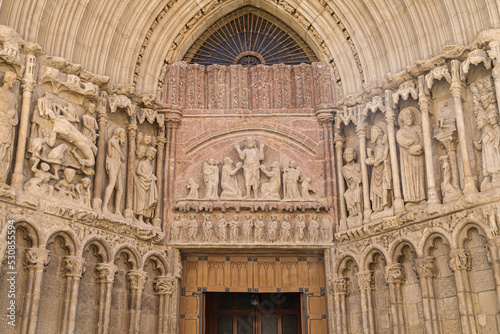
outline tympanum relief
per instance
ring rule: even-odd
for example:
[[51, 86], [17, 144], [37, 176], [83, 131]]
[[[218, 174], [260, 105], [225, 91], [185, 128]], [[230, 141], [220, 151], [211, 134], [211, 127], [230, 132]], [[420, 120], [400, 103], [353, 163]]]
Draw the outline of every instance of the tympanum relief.
[[8, 71], [4, 74], [1, 88], [0, 89], [0, 183], [5, 183], [6, 181], [12, 159], [14, 141], [15, 127], [18, 123], [19, 118], [18, 115], [18, 99], [16, 94], [12, 90], [17, 79], [17, 75], [13, 72]]

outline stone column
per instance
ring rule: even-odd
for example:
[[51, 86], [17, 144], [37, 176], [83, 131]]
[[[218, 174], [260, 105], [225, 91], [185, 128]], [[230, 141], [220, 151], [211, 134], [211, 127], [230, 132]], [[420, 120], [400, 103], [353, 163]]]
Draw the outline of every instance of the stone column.
[[334, 173], [333, 156], [332, 148], [333, 148], [332, 138], [333, 130], [332, 132], [333, 120], [333, 107], [320, 107], [322, 108], [317, 108], [315, 113], [318, 121], [323, 131], [323, 136], [324, 152], [325, 162], [324, 164], [325, 174], [327, 178], [326, 183], [326, 195], [328, 199], [328, 204], [334, 205], [333, 195], [334, 197], [334, 186], [333, 186], [335, 177]]
[[17, 136], [18, 139], [15, 157], [15, 162], [11, 182], [12, 187], [21, 191], [23, 180], [23, 167], [26, 150], [26, 145], [30, 115], [32, 93], [35, 85], [36, 56], [32, 54], [26, 54], [26, 66], [23, 79], [22, 80], [22, 99], [20, 121], [19, 130]]
[[124, 213], [124, 217], [129, 218], [134, 218], [133, 205], [133, 189], [134, 181], [135, 159], [136, 143], [137, 127], [137, 123], [136, 116], [134, 113], [130, 118], [129, 123], [127, 127], [128, 137], [128, 155], [127, 159], [126, 196], [126, 207]]
[[75, 256], [66, 256], [63, 260], [63, 269], [66, 280], [66, 289], [64, 299], [62, 316], [61, 333], [66, 333], [70, 334], [75, 332], [76, 316], [80, 279], [85, 270], [85, 260], [83, 257]]
[[392, 265], [388, 265], [386, 268], [385, 279], [389, 286], [390, 304], [392, 317], [393, 329], [393, 334], [405, 334], [407, 331], [406, 327], [405, 306], [405, 302], [403, 296], [403, 285], [406, 279], [403, 264], [397, 263]]
[[99, 288], [98, 305], [97, 334], [105, 334], [109, 333], [110, 312], [111, 308], [112, 294], [112, 290], [114, 282], [115, 275], [119, 267], [111, 263], [100, 263], [96, 266], [95, 279], [96, 277], [96, 282]]
[[415, 259], [414, 267], [419, 278], [423, 308], [425, 327], [425, 332], [431, 334], [440, 334], [440, 325], [437, 304], [435, 286], [435, 279], [438, 273], [436, 265], [436, 259], [432, 255]]
[[500, 109], [500, 42], [496, 41], [494, 41], [489, 43], [489, 47], [490, 49], [488, 52], [489, 57], [492, 59], [493, 63], [492, 75], [494, 79], [495, 89], [496, 93], [497, 105]]
[[366, 334], [375, 334], [375, 321], [373, 305], [373, 299], [372, 292], [374, 289], [374, 277], [372, 271], [365, 271], [357, 274], [358, 284], [359, 289], [361, 294], [361, 298], [362, 316], [364, 332]]
[[161, 230], [162, 230], [162, 225], [161, 215], [163, 204], [162, 200], [163, 198], [163, 174], [165, 154], [165, 145], [166, 141], [165, 134], [165, 128], [163, 127], [157, 137], [157, 153], [158, 151], [156, 162], [156, 172], [158, 192], [158, 201], [157, 206], [155, 212], [155, 216], [153, 220], [153, 226]]
[[27, 285], [24, 298], [23, 306], [23, 310], [19, 333], [34, 334], [36, 331], [38, 316], [39, 303], [44, 269], [48, 265], [50, 252], [43, 248], [30, 248], [25, 250], [25, 259], [24, 266], [27, 272]]
[[334, 297], [335, 311], [335, 333], [340, 334], [348, 334], [348, 325], [347, 304], [348, 282], [348, 277], [338, 277], [333, 279], [332, 284], [332, 288]]
[[175, 290], [176, 279], [169, 275], [167, 276], [159, 276], [155, 278], [154, 285], [154, 292], [158, 299], [157, 329], [157, 333], [166, 334], [170, 333], [169, 330], [170, 326], [169, 321], [169, 315], [173, 313], [172, 296]]
[[424, 150], [426, 173], [427, 187], [428, 203], [440, 203], [436, 186], [434, 170], [432, 146], [431, 128], [430, 125], [429, 116], [430, 98], [425, 89], [425, 78], [423, 75], [418, 78], [419, 86], [419, 105], [421, 113], [424, 144]]
[[369, 185], [368, 172], [366, 162], [366, 124], [364, 121], [360, 121], [356, 126], [356, 132], [358, 136], [359, 141], [360, 153], [360, 162], [362, 175], [362, 179], [364, 212], [364, 222], [366, 223], [370, 221], [371, 213], [371, 205], [369, 193]]
[[107, 108], [107, 92], [101, 92], [98, 106], [97, 111], [97, 116], [99, 131], [98, 144], [98, 150], [96, 160], [96, 171], [94, 181], [94, 188], [93, 195], [92, 206], [94, 210], [101, 210], [102, 206], [102, 188], [104, 176], [105, 167], [105, 156], [106, 152], [105, 145], [108, 116], [106, 112]]
[[139, 270], [130, 270], [127, 275], [127, 279], [129, 283], [130, 295], [129, 323], [129, 327], [128, 334], [138, 334], [140, 331], [141, 309], [142, 305], [142, 295], [147, 277], [147, 273], [143, 271]]
[[453, 95], [456, 118], [456, 122], [458, 134], [460, 151], [462, 156], [462, 160], [464, 175], [464, 193], [475, 193], [478, 191], [473, 178], [470, 162], [470, 157], [467, 145], [467, 140], [468, 136], [465, 129], [464, 112], [463, 114], [462, 97], [464, 88], [464, 84], [462, 80], [462, 71], [459, 60], [451, 60], [451, 66], [452, 82], [450, 87], [452, 96]]
[[450, 254], [449, 265], [454, 273], [456, 286], [458, 303], [461, 320], [462, 330], [463, 333], [478, 333], [475, 320], [475, 315], [469, 273], [467, 272], [471, 270], [471, 256], [468, 250], [462, 248], [460, 249], [451, 249]]
[[488, 241], [487, 248], [487, 252], [489, 264], [492, 266], [496, 289], [495, 289], [497, 297], [497, 304], [500, 308], [500, 237], [496, 237], [496, 238]]
[[334, 139], [335, 145], [335, 154], [337, 175], [338, 185], [338, 198], [340, 214], [340, 230], [346, 230], [347, 228], [346, 221], [347, 223], [347, 213], [345, 200], [344, 195], [345, 191], [345, 184], [344, 179], [342, 174], [343, 158], [343, 147], [345, 140], [340, 132], [340, 119], [335, 125], [335, 135]]
[[385, 94], [385, 104], [386, 108], [385, 113], [385, 118], [387, 126], [387, 132], [389, 144], [389, 148], [391, 161], [391, 167], [393, 184], [394, 192], [394, 212], [399, 213], [404, 212], [405, 208], [404, 203], [402, 196], [400, 178], [398, 157], [396, 144], [395, 125], [396, 113], [393, 104], [392, 91], [386, 89]]

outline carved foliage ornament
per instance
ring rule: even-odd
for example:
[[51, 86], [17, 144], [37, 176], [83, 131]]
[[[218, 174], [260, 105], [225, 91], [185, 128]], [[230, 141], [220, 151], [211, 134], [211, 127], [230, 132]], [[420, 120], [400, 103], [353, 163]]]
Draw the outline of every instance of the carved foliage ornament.
[[433, 278], [437, 277], [438, 273], [435, 257], [431, 256], [420, 258], [419, 258], [415, 260], [414, 267], [414, 269], [417, 274], [420, 278]]
[[404, 283], [405, 279], [406, 279], [403, 265], [399, 264], [394, 264], [386, 267], [385, 280], [390, 284], [400, 284]]
[[471, 262], [471, 255], [469, 250], [463, 249], [454, 249], [450, 251], [449, 267], [454, 271], [459, 270], [465, 270], [470, 271], [472, 263]]
[[144, 289], [144, 286], [147, 279], [147, 273], [143, 271], [137, 270], [130, 270], [127, 275], [127, 279], [129, 283], [129, 286], [131, 290], [140, 290]]
[[358, 286], [360, 291], [365, 290], [373, 290], [374, 288], [375, 282], [374, 278], [373, 273], [372, 271], [364, 271], [366, 272], [361, 272], [357, 274], [358, 282]]
[[113, 283], [115, 275], [118, 269], [117, 265], [111, 264], [98, 264], [96, 267], [96, 279], [98, 283]]
[[47, 250], [42, 248], [30, 248], [25, 250], [25, 261], [24, 263], [27, 268], [43, 269], [49, 262], [50, 251]]
[[176, 278], [175, 278], [171, 276], [160, 276], [155, 279], [153, 287], [155, 293], [159, 295], [163, 294], [172, 295], [175, 290], [176, 286]]
[[65, 276], [70, 277], [81, 277], [85, 270], [85, 260], [83, 257], [75, 256], [66, 256], [63, 260], [63, 269]]

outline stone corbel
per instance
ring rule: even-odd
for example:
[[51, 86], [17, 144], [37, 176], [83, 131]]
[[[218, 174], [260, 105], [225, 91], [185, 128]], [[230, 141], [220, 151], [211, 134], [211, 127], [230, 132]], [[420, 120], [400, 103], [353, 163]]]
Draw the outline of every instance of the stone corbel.
[[438, 81], [444, 78], [450, 85], [452, 82], [452, 78], [449, 69], [447, 65], [443, 65], [443, 66], [436, 67], [430, 71], [426, 76], [425, 74], [425, 94], [427, 94], [428, 95], [435, 81], [438, 80]]
[[112, 113], [117, 112], [118, 108], [125, 109], [126, 111], [128, 116], [131, 117], [136, 113], [136, 106], [132, 104], [131, 100], [126, 95], [118, 94], [114, 94], [109, 96], [108, 99], [110, 111]]
[[397, 105], [400, 99], [405, 100], [409, 100], [407, 99], [411, 96], [414, 100], [418, 101], [418, 90], [413, 80], [408, 80], [399, 86], [399, 89], [393, 94], [392, 99], [394, 105]]

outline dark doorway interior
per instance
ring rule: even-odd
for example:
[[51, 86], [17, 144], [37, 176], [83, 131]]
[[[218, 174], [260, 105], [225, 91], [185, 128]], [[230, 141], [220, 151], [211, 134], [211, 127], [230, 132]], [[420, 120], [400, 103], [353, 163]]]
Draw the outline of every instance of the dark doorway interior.
[[206, 334], [301, 334], [301, 295], [297, 293], [207, 293], [205, 314]]

